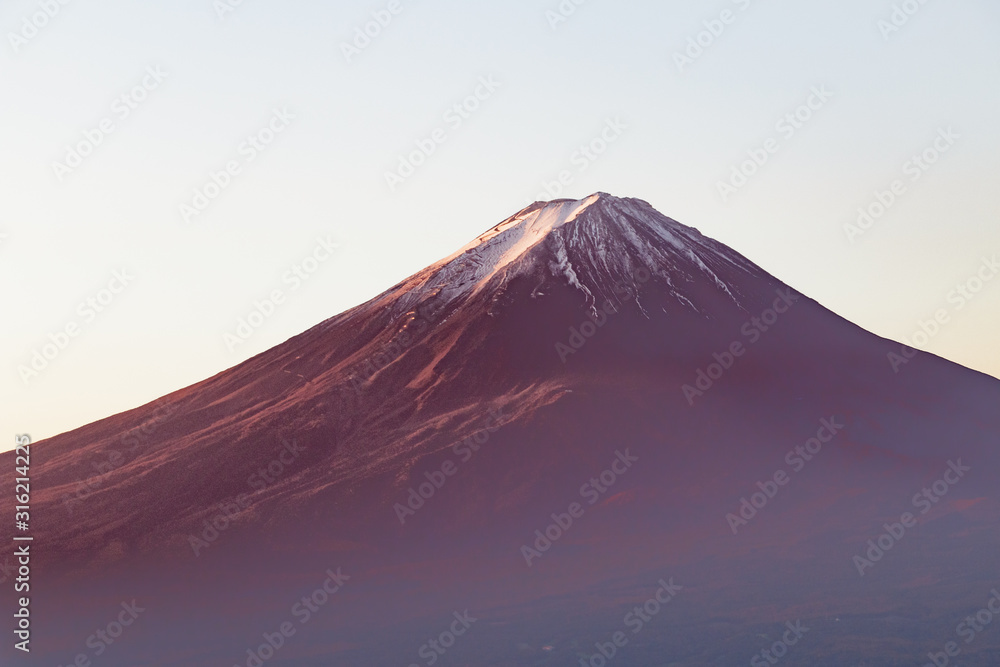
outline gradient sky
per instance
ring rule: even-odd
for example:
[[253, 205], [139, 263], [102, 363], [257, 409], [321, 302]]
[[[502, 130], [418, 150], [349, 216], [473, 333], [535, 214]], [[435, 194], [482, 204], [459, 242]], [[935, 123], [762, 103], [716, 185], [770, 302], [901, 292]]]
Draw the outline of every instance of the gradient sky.
[[[388, 288], [532, 202], [566, 169], [572, 181], [561, 194], [578, 199], [597, 191], [646, 199], [663, 213], [726, 243], [800, 291], [880, 336], [907, 340], [941, 308], [949, 320], [922, 348], [999, 377], [1000, 275], [964, 304], [951, 293], [1000, 251], [997, 175], [1000, 171], [1000, 6], [993, 0], [930, 1], [891, 34], [878, 26], [894, 14], [891, 0], [808, 3], [785, 0], [585, 2], [553, 27], [559, 0], [492, 3], [398, 0], [391, 22], [349, 63], [341, 46], [390, 2], [246, 1], [220, 17], [221, 0], [146, 2], [72, 0], [21, 43], [40, 2], [15, 0], [0, 6], [0, 299], [2, 303], [0, 378], [0, 449], [12, 449], [14, 434], [29, 433], [36, 441], [139, 405], [222, 371]], [[275, 288], [287, 298], [247, 341], [230, 351], [223, 337]], [[178, 209], [233, 159], [241, 170], [203, 213], [186, 223]], [[446, 139], [406, 182], [390, 190], [384, 174], [440, 127]], [[881, 219], [850, 243], [844, 227], [898, 178], [905, 188]], [[723, 201], [716, 185], [771, 138], [772, 155], [737, 193]], [[58, 332], [76, 323], [77, 335], [27, 384], [17, 371]], [[107, 118], [115, 127], [71, 173], [58, 177], [53, 165]], [[298, 289], [284, 275], [314, 251], [321, 236], [340, 246]], [[904, 165], [949, 128], [958, 138], [916, 181]], [[814, 86], [833, 93], [791, 136], [776, 124], [807, 101]], [[244, 141], [268, 126], [276, 109], [295, 116], [251, 162]], [[99, 294], [122, 269], [134, 278], [93, 318], [78, 306]], [[167, 75], [124, 119], [120, 100], [158, 66]], [[459, 126], [447, 112], [491, 77], [498, 85]], [[574, 155], [611, 121], [625, 127], [592, 163]], [[709, 21], [720, 34], [682, 70], [674, 59]]]

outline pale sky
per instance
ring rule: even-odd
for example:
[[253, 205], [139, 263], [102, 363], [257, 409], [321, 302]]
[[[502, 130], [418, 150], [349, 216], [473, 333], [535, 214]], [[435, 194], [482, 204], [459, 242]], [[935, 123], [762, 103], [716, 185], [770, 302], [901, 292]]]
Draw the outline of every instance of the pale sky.
[[[2, 305], [0, 376], [0, 449], [12, 449], [15, 434], [28, 433], [36, 441], [136, 406], [224, 370], [390, 287], [542, 196], [580, 198], [597, 191], [646, 199], [660, 211], [731, 246], [800, 291], [878, 335], [907, 340], [941, 309], [948, 320], [922, 348], [999, 377], [1000, 275], [966, 298], [955, 289], [990, 273], [983, 263], [1000, 253], [1000, 127], [1000, 6], [994, 0], [906, 3], [916, 13], [893, 16], [893, 0], [814, 3], [786, 0], [584, 2], [563, 18], [558, 0], [505, 2], [245, 0], [229, 12], [225, 0], [146, 2], [73, 0], [46, 17], [38, 0], [11, 0], [0, 8], [0, 298]], [[226, 335], [277, 289], [284, 299], [244, 343], [227, 346]], [[850, 240], [844, 226], [857, 220], [859, 206], [879, 211], [879, 194], [888, 205], [883, 215]], [[723, 198], [718, 185], [755, 154], [746, 183]], [[419, 145], [432, 154], [404, 178], [386, 178]], [[22, 370], [51, 342], [45, 367], [24, 379]], [[368, 28], [375, 36], [352, 52], [342, 46], [379, 18]]]

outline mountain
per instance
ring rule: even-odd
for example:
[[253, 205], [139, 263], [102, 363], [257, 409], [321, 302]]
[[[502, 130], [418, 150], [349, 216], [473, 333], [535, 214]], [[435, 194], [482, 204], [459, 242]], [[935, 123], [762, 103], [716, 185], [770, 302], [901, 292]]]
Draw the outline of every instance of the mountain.
[[[908, 350], [859, 328], [778, 280], [731, 249], [657, 212], [643, 201], [599, 193], [583, 199], [534, 203], [445, 258], [371, 299], [225, 372], [152, 403], [33, 445], [32, 470], [34, 656], [67, 665], [80, 653], [103, 665], [600, 665], [617, 660], [622, 665], [867, 665], [922, 664], [959, 641], [963, 665], [996, 665], [1000, 634], [983, 627], [968, 644], [955, 626], [987, 605], [1000, 581], [996, 557], [1000, 381], [927, 354]], [[13, 496], [12, 476], [5, 475], [0, 494]]]

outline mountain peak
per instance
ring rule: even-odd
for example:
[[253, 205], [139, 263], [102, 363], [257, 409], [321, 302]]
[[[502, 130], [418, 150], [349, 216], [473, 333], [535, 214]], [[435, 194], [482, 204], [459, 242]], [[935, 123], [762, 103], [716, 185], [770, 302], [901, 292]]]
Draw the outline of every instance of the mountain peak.
[[524, 233], [520, 235], [519, 242], [514, 245], [525, 249], [554, 229], [571, 222], [585, 210], [600, 199], [601, 192], [580, 200], [559, 199], [546, 202], [536, 202], [479, 236], [452, 256], [456, 257], [476, 247], [488, 242], [497, 236], [515, 227], [520, 228]]
[[455, 253], [431, 266], [419, 275], [425, 292], [430, 289], [447, 301], [479, 292], [490, 283], [497, 289], [517, 275], [543, 271], [584, 293], [591, 303], [597, 293], [608, 293], [608, 286], [628, 283], [638, 270], [659, 278], [682, 304], [697, 310], [681, 284], [693, 282], [707, 282], [734, 300], [728, 286], [719, 276], [732, 271], [759, 274], [759, 269], [737, 253], [658, 212], [647, 202], [632, 198], [620, 198], [604, 192], [598, 192], [582, 199], [558, 199], [546, 202], [537, 201], [478, 236]]
[[[884, 636], [945, 625], [980, 602], [979, 592], [996, 585], [996, 566], [981, 555], [997, 551], [1000, 382], [921, 352], [907, 356], [905, 370], [885, 362], [902, 349], [848, 322], [791, 290], [725, 246], [660, 214], [645, 202], [598, 193], [584, 199], [537, 202], [490, 230], [453, 257], [426, 268], [384, 293], [222, 373], [158, 401], [33, 445], [37, 560], [44, 573], [31, 593], [34, 614], [47, 620], [42, 662], [56, 664], [84, 629], [107, 624], [107, 600], [137, 600], [160, 619], [183, 619], [186, 626], [150, 623], [114, 646], [113, 664], [233, 664], [262, 665], [263, 648], [246, 661], [236, 652], [250, 640], [248, 628], [276, 628], [275, 612], [323, 580], [351, 579], [312, 622], [310, 635], [281, 650], [285, 664], [406, 665], [419, 638], [437, 636], [453, 610], [473, 606], [483, 630], [462, 645], [464, 665], [572, 664], [628, 599], [640, 604], [657, 578], [675, 575], [686, 587], [665, 632], [650, 628], [628, 664], [724, 664], [762, 632], [760, 590], [767, 591], [769, 608], [803, 610], [805, 622], [823, 627], [823, 650], [846, 664], [859, 644], [879, 664], [902, 664], [914, 651]], [[936, 515], [860, 585], [848, 561], [864, 575], [878, 517], [893, 517], [918, 484], [942, 476]], [[768, 484], [777, 494], [779, 472], [793, 482], [758, 519], [737, 517]], [[960, 454], [977, 468], [956, 488], [949, 475], [971, 469], [945, 460]], [[731, 616], [731, 642], [719, 648], [719, 614]], [[14, 496], [16, 477], [2, 475], [0, 499]], [[903, 627], [897, 620], [916, 608], [932, 610]], [[595, 509], [572, 510], [576, 489]], [[14, 451], [0, 455], [5, 471], [16, 465]], [[247, 605], [245, 581], [262, 582]], [[16, 526], [7, 521], [0, 534], [9, 543]], [[568, 505], [578, 523], [558, 518]], [[980, 650], [998, 646], [984, 635]], [[840, 613], [847, 623], [824, 623]], [[184, 646], [169, 640], [184, 631]]]

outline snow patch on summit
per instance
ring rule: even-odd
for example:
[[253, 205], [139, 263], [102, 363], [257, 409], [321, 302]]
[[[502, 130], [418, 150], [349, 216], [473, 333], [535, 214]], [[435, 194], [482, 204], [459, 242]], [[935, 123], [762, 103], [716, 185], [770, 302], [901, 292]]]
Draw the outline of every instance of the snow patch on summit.
[[[529, 255], [546, 258], [546, 267], [551, 274], [582, 293], [592, 308], [597, 295], [607, 293], [619, 284], [627, 287], [640, 267], [659, 277], [673, 296], [686, 307], [700, 313], [698, 306], [684, 293], [686, 284], [707, 280], [738, 305], [736, 293], [722, 277], [730, 266], [752, 274], [759, 272], [753, 266], [728, 249], [705, 238], [697, 231], [662, 215], [645, 202], [598, 193], [582, 199], [537, 202], [485, 232], [455, 253], [420, 272], [404, 288], [407, 294], [401, 303], [407, 309], [432, 297], [437, 304], [467, 298], [481, 290], [497, 275], [504, 285], [528, 265], [522, 260]], [[539, 285], [531, 291], [538, 294]]]
[[[452, 273], [457, 280], [441, 286], [451, 296], [475, 290], [548, 236], [551, 231], [571, 222], [600, 198], [596, 194], [581, 200], [567, 200], [552, 202], [540, 207], [527, 209], [503, 222], [475, 239], [457, 252], [437, 263], [434, 268], [441, 277]], [[586, 289], [578, 281], [563, 246], [562, 256], [558, 267], [574, 285]]]
[[581, 200], [565, 200], [551, 202], [539, 208], [517, 214], [478, 237], [443, 262], [447, 262], [470, 250], [483, 246], [507, 231], [515, 228], [522, 232], [517, 243], [509, 247], [509, 253], [519, 255], [540, 240], [552, 230], [572, 221], [590, 206], [600, 199], [599, 193]]

